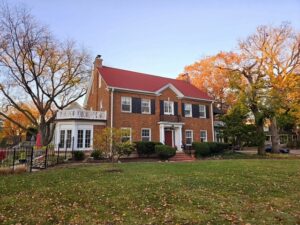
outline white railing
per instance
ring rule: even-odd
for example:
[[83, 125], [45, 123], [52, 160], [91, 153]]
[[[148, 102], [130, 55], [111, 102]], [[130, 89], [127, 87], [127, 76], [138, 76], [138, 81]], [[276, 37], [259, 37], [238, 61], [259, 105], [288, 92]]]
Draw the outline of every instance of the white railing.
[[96, 120], [106, 120], [106, 111], [96, 111], [80, 110], [76, 109], [74, 110], [62, 110], [57, 112], [56, 120], [57, 119], [79, 119]]

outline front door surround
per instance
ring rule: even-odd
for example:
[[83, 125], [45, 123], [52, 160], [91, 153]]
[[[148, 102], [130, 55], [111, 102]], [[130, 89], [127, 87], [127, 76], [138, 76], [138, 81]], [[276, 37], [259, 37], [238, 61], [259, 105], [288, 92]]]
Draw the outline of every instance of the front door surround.
[[160, 128], [160, 141], [161, 143], [175, 147], [177, 150], [178, 151], [182, 151], [182, 127], [184, 124], [185, 123], [163, 122], [162, 121], [158, 123]]

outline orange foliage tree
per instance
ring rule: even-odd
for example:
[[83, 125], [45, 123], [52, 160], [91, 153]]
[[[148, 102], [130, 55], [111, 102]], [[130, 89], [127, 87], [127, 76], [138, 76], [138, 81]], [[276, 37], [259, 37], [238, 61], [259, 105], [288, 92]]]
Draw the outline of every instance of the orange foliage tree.
[[[22, 113], [16, 110], [10, 110], [8, 113], [9, 117], [17, 121], [22, 125], [21, 127], [17, 125], [10, 120], [6, 119], [7, 120], [4, 119], [3, 125], [2, 138], [4, 138], [13, 143], [23, 138], [27, 131], [28, 130], [24, 128], [30, 128], [35, 127], [35, 124], [34, 124]], [[35, 118], [38, 118], [38, 112], [35, 110], [29, 105], [22, 104], [20, 107], [31, 112], [31, 114], [35, 116]]]
[[216, 55], [207, 57], [205, 57], [190, 65], [186, 66], [183, 73], [179, 75], [177, 79], [187, 80], [200, 89], [206, 92], [215, 99], [215, 103], [219, 109], [224, 110], [226, 109], [236, 101], [236, 95], [230, 87], [230, 80], [231, 72], [223, 68], [219, 65], [227, 65], [234, 64], [239, 62], [239, 57], [237, 54], [230, 52], [221, 52]]

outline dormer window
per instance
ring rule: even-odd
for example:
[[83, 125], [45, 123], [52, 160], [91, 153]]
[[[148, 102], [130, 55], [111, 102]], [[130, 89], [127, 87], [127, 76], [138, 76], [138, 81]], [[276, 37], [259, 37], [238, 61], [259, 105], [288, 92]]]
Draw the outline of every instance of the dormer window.
[[172, 101], [164, 101], [164, 115], [174, 115], [174, 102]]

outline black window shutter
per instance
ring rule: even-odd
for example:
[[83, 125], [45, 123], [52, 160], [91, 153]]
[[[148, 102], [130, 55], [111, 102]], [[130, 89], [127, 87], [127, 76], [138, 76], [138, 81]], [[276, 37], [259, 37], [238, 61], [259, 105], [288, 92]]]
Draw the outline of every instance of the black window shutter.
[[160, 115], [164, 115], [164, 101], [162, 100], [160, 100]]
[[199, 113], [199, 105], [197, 104], [192, 104], [192, 117], [195, 118], [199, 118], [200, 114]]
[[182, 115], [184, 118], [185, 114], [185, 105], [186, 104], [182, 103]]
[[141, 99], [139, 98], [132, 98], [132, 113], [141, 113]]
[[155, 114], [155, 100], [153, 99], [151, 99], [151, 114]]
[[174, 115], [178, 115], [178, 102], [174, 102]]
[[210, 118], [210, 116], [209, 105], [206, 105], [206, 118]]

